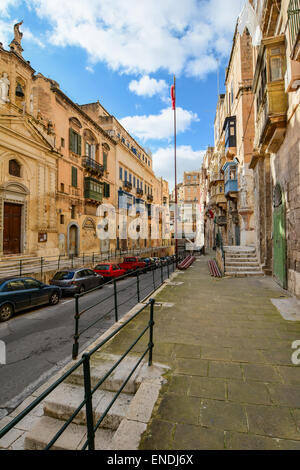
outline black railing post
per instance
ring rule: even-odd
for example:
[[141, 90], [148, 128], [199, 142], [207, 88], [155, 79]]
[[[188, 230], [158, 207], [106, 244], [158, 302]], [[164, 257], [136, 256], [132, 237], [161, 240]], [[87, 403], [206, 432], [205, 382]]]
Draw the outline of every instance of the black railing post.
[[137, 270], [137, 294], [138, 302], [140, 302], [140, 284], [139, 273]]
[[42, 256], [41, 259], [41, 277], [43, 274], [43, 261], [44, 261]]
[[154, 291], [156, 289], [155, 278], [155, 272], [157, 268], [156, 265], [152, 271], [153, 277], [153, 283]]
[[84, 252], [82, 257], [83, 261], [82, 259], [83, 266], [85, 266], [85, 256]]
[[115, 279], [114, 282], [114, 299], [115, 315], [115, 321], [118, 322], [118, 311], [117, 294], [117, 283]]
[[22, 260], [20, 260], [20, 276], [22, 276]]
[[94, 421], [93, 416], [92, 393], [91, 387], [90, 364], [90, 356], [86, 352], [83, 356], [84, 362], [83, 361], [84, 384], [85, 395], [86, 405], [86, 414], [87, 430], [88, 450], [95, 450], [95, 444]]
[[75, 293], [75, 328], [74, 341], [73, 345], [72, 356], [73, 360], [76, 360], [78, 356], [79, 350], [79, 317], [80, 319], [79, 310], [79, 295]]
[[154, 309], [155, 299], [150, 299], [150, 315], [149, 328], [150, 332], [149, 337], [149, 345], [148, 343], [149, 351], [149, 357], [148, 366], [152, 366], [153, 350], [154, 345], [153, 340], [153, 328], [155, 323], [154, 322]]
[[60, 263], [61, 255], [59, 255], [58, 260], [58, 271], [60, 268]]
[[92, 264], [94, 267], [95, 261], [95, 255], [93, 251], [92, 256]]
[[74, 267], [74, 254], [72, 254], [71, 257], [71, 266], [73, 270]]
[[161, 283], [162, 285], [164, 281], [163, 276], [163, 264], [161, 264]]
[[169, 266], [169, 262], [168, 260], [167, 265], [168, 279], [170, 276], [170, 270]]

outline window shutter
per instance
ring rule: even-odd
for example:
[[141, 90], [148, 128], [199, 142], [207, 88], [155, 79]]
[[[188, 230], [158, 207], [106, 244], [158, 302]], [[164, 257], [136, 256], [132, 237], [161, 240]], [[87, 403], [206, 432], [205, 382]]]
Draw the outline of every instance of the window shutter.
[[106, 172], [107, 168], [107, 156], [108, 156], [106, 152], [103, 152], [103, 163], [104, 169]]
[[72, 128], [69, 128], [69, 150], [73, 152], [74, 152], [74, 136]]
[[77, 188], [77, 168], [73, 167], [72, 168], [72, 186], [76, 188]]
[[80, 135], [77, 135], [78, 143], [78, 155], [81, 156], [81, 146], [82, 140]]
[[109, 198], [110, 196], [110, 185], [106, 183], [103, 183], [103, 194], [105, 198]]

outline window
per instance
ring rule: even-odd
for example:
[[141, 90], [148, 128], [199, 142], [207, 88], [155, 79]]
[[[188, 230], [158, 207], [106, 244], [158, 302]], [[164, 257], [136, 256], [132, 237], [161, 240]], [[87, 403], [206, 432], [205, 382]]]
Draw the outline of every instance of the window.
[[61, 186], [61, 192], [65, 193], [64, 192], [65, 188], [64, 183], [61, 183], [60, 188]]
[[60, 224], [63, 225], [64, 223], [64, 216], [62, 213], [60, 216]]
[[70, 151], [80, 156], [81, 156], [81, 136], [75, 132], [71, 127], [69, 130], [69, 147]]
[[133, 175], [129, 174], [129, 182], [132, 183], [132, 176]]
[[123, 169], [124, 168], [120, 167], [120, 176], [119, 174], [120, 180], [123, 180]]
[[72, 186], [76, 188], [77, 188], [78, 180], [77, 172], [77, 168], [73, 167], [72, 168]]
[[7, 291], [17, 291], [24, 290], [25, 288], [23, 281], [19, 280], [14, 280], [7, 283], [7, 284], [4, 290]]
[[76, 217], [76, 206], [72, 205], [71, 208], [71, 219], [75, 219]]
[[93, 144], [89, 144], [91, 143], [86, 142], [85, 147], [85, 155], [88, 157], [92, 159], [95, 159], [96, 150], [96, 146]]
[[136, 178], [137, 177], [133, 176], [133, 187], [136, 187]]
[[125, 171], [125, 182], [129, 181], [128, 180], [128, 173], [126, 169]]
[[281, 57], [271, 57], [270, 62], [270, 75], [271, 81], [281, 80], [282, 78], [282, 64]]
[[9, 174], [13, 176], [20, 177], [21, 175], [21, 167], [17, 161], [13, 159], [9, 161]]
[[36, 280], [32, 279], [24, 279], [23, 281], [26, 289], [39, 289], [41, 287], [41, 283]]

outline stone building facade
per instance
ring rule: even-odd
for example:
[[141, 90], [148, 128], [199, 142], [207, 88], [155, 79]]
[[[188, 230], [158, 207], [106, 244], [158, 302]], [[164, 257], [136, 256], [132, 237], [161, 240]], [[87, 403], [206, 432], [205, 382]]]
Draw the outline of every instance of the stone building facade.
[[261, 262], [266, 273], [272, 274], [281, 286], [288, 289], [293, 293], [300, 295], [300, 185], [299, 177], [300, 155], [300, 50], [300, 19], [299, 4], [293, 0], [272, 1], [268, 0], [259, 0], [256, 5], [256, 12], [262, 34], [261, 46], [253, 49], [253, 59], [255, 70], [253, 89], [255, 96], [255, 119], [256, 129], [251, 167], [255, 178], [255, 202], [256, 239]]
[[16, 24], [15, 29], [15, 38], [6, 52], [0, 44], [0, 200], [0, 257], [12, 255], [29, 255], [33, 253], [40, 256], [54, 255], [58, 254], [57, 243], [58, 230], [56, 209], [57, 167], [61, 155], [55, 144], [55, 137], [49, 122], [36, 119], [34, 96], [34, 88], [35, 84], [34, 71], [28, 62], [23, 59], [21, 43], [22, 36]]
[[[106, 253], [120, 249], [148, 248], [169, 245], [163, 241], [162, 220], [160, 215], [158, 238], [151, 240], [151, 209], [153, 204], [168, 205], [168, 183], [155, 175], [152, 168], [152, 158], [99, 102], [82, 105], [75, 104], [61, 89], [57, 82], [35, 72], [22, 56], [23, 50], [21, 45], [22, 35], [18, 23], [15, 27], [15, 37], [8, 52], [0, 47], [0, 256], [14, 255], [51, 256], [65, 255], [74, 256], [85, 253]], [[113, 208], [116, 215], [115, 230], [99, 240], [99, 229], [106, 230], [108, 211], [105, 206]], [[126, 201], [125, 216], [130, 215], [124, 231], [120, 211], [124, 209], [121, 202], [122, 196]], [[149, 231], [143, 238], [140, 225], [145, 221]], [[134, 202], [139, 204], [139, 211], [134, 214], [129, 211]], [[130, 229], [136, 232], [130, 237]]]

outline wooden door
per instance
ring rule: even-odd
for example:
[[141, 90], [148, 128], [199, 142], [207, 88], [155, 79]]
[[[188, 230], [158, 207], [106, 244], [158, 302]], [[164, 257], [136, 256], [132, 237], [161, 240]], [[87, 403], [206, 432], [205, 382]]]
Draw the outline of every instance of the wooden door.
[[285, 214], [285, 207], [280, 186], [278, 184], [275, 189], [274, 199], [273, 218], [273, 261], [274, 275], [277, 282], [285, 289], [287, 288], [287, 280], [286, 245], [286, 237]]
[[17, 254], [21, 252], [21, 224], [22, 206], [17, 204], [8, 203], [4, 203], [4, 223], [3, 246], [3, 250], [4, 254]]

